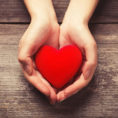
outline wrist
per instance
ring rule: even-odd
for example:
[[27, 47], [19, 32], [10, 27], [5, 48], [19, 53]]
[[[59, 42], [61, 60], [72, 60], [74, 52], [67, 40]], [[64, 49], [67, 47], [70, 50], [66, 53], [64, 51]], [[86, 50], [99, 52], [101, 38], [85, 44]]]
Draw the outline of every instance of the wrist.
[[58, 24], [57, 19], [53, 16], [49, 16], [45, 15], [47, 16], [35, 16], [31, 17], [31, 22], [29, 23], [34, 24], [39, 25], [37, 24], [42, 25], [47, 24], [48, 27], [48, 24]]
[[72, 17], [68, 15], [66, 17], [66, 14], [63, 20], [62, 24], [69, 24], [67, 25], [72, 24], [75, 26], [80, 26], [84, 27], [88, 26], [88, 20], [84, 19], [85, 18], [75, 16], [74, 18], [74, 16]]
[[[77, 12], [77, 10], [73, 8], [70, 8], [66, 12], [64, 17], [63, 22], [72, 22], [76, 24], [83, 24], [83, 25], [88, 25], [89, 22], [89, 17], [86, 16], [84, 15], [81, 15], [82, 13], [80, 14], [79, 12]], [[78, 11], [79, 11], [79, 10]]]
[[57, 20], [53, 19], [55, 20], [49, 20], [51, 19], [47, 17], [42, 19], [43, 18], [38, 17], [34, 17], [31, 19], [30, 26], [35, 28], [40, 29], [46, 28], [47, 29], [51, 29], [58, 25], [58, 24]]
[[[36, 22], [38, 24], [49, 23], [47, 24], [51, 23], [49, 24], [54, 23], [58, 23], [57, 20], [56, 15], [54, 13], [50, 13], [50, 14], [46, 11], [44, 12], [43, 13], [43, 14], [38, 13], [40, 14], [35, 13], [37, 14], [32, 14], [31, 19], [31, 23], [34, 22]], [[51, 11], [50, 10], [50, 12], [51, 12]]]
[[98, 2], [98, 0], [87, 0], [89, 1], [83, 0], [70, 0], [70, 3], [67, 10], [65, 16], [67, 16], [63, 19], [68, 19], [72, 21], [70, 22], [79, 22], [83, 23], [88, 24], [89, 21], [95, 9]]
[[53, 7], [52, 0], [24, 0], [26, 6], [31, 17], [31, 21], [32, 19], [35, 20], [45, 20], [46, 18], [49, 19], [53, 19], [51, 20], [56, 19], [56, 15]]

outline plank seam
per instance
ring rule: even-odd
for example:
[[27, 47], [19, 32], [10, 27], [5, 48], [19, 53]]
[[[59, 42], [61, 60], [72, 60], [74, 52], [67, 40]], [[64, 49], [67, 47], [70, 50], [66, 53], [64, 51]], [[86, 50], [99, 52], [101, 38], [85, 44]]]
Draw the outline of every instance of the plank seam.
[[[29, 24], [31, 22], [0, 22], [0, 24]], [[118, 24], [118, 22], [98, 22], [100, 23], [95, 22], [91, 22], [88, 24]], [[60, 24], [63, 22], [58, 22]]]

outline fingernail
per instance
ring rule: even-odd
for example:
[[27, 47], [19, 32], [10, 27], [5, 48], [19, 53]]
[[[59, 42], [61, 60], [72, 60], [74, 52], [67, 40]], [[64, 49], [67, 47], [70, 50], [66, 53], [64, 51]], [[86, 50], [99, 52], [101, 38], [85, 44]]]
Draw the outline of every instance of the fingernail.
[[61, 96], [61, 100], [60, 98], [59, 102], [63, 102], [65, 99], [65, 95], [63, 93]]
[[89, 69], [85, 74], [84, 79], [88, 79], [90, 75], [91, 71]]
[[60, 103], [64, 101], [66, 99], [64, 98], [59, 101]]
[[64, 101], [66, 99], [61, 99], [56, 102], [59, 103], [60, 103]]

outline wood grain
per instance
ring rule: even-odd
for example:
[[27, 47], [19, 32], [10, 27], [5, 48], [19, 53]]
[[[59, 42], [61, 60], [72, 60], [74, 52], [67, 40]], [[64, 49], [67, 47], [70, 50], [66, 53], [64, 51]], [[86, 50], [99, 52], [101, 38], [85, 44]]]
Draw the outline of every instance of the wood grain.
[[98, 46], [98, 53], [99, 57], [98, 62], [98, 66], [95, 74], [91, 83], [85, 88], [82, 91], [63, 102], [54, 106], [50, 105], [44, 96], [30, 84], [29, 84], [24, 77], [17, 60], [17, 49], [19, 40], [28, 25], [22, 24], [1, 24], [0, 27], [0, 84], [0, 118], [66, 118], [64, 117], [72, 118], [118, 118], [118, 112], [117, 114], [118, 108], [118, 60], [117, 62], [118, 54], [118, 24], [95, 24], [91, 26], [91, 30], [96, 39]]
[[[30, 18], [28, 14], [24, 5], [23, 0], [0, 0], [0, 23], [28, 23], [30, 22]], [[92, 23], [118, 23], [118, 0], [99, 0], [99, 4], [91, 20]], [[69, 3], [69, 0], [53, 0], [54, 5], [58, 19], [59, 22], [61, 23], [65, 12]]]
[[[25, 79], [19, 64], [17, 60], [17, 50], [19, 41], [24, 32], [29, 25], [26, 24], [30, 22], [30, 18], [22, 0], [0, 0], [0, 118], [66, 118], [64, 117], [73, 118], [118, 118], [118, 112], [117, 114], [118, 108], [118, 60], [117, 62], [118, 56], [118, 0], [99, 0], [99, 4], [91, 20], [90, 28], [92, 33], [93, 34], [98, 45], [98, 64], [96, 72], [90, 84], [85, 88], [77, 94], [63, 102], [53, 106], [49, 104], [47, 99]], [[54, 6], [58, 19], [59, 23], [61, 23], [65, 12], [69, 3], [69, 0], [53, 0]]]

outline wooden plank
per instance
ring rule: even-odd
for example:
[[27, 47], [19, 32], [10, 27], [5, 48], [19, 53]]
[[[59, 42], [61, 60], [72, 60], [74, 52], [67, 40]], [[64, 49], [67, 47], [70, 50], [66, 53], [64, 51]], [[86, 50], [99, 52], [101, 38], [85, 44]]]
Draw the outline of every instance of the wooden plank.
[[92, 20], [93, 23], [118, 23], [118, 0], [99, 0], [99, 3], [97, 8], [91, 20]]
[[95, 24], [90, 24], [90, 28], [92, 33], [93, 33], [97, 43], [99, 43], [103, 44], [104, 43], [106, 44], [110, 43], [108, 44], [118, 43], [118, 39], [117, 41], [118, 37], [118, 29], [117, 31], [118, 27], [118, 24], [113, 24], [115, 25], [109, 24], [104, 25], [102, 24], [97, 25]]
[[[107, 117], [118, 118], [118, 91], [118, 60], [117, 62], [118, 54], [118, 30], [118, 25], [114, 24], [109, 25], [105, 24], [103, 25], [95, 24], [91, 29], [95, 37], [98, 44], [98, 53], [99, 57], [98, 62], [98, 66], [96, 72], [92, 81], [89, 85], [80, 92], [62, 103], [58, 104], [54, 106], [49, 105], [49, 104], [44, 96], [30, 84], [26, 80], [24, 77], [17, 60], [17, 48], [19, 40], [23, 33], [27, 27], [27, 25], [10, 25], [1, 24], [0, 27], [0, 83], [0, 118], [22, 118], [26, 117], [31, 118], [65, 118], [65, 116], [69, 118], [86, 118]], [[113, 30], [107, 30], [105, 29], [109, 29], [112, 28]], [[109, 37], [112, 33], [112, 35], [109, 39]]]
[[[25, 7], [23, 3], [23, 0], [0, 0], [0, 22], [3, 23], [15, 23], [13, 22], [18, 23], [18, 22], [21, 23], [29, 23], [30, 21], [30, 19]], [[93, 23], [114, 23], [118, 22], [118, 0], [100, 0], [99, 4], [93, 17], [91, 21]], [[57, 15], [59, 23], [60, 22], [62, 21], [64, 14], [69, 3], [69, 0], [53, 0], [54, 5]]]
[[[118, 24], [113, 24], [115, 25], [109, 24], [104, 25], [102, 24], [94, 24], [90, 25], [91, 32], [93, 33], [97, 43], [101, 43], [104, 44], [102, 43], [109, 44], [114, 43], [114, 44], [118, 43], [117, 36], [118, 38]], [[17, 45], [18, 42], [24, 31], [27, 29], [28, 25], [29, 24], [19, 24], [15, 25], [11, 24], [7, 25], [9, 24], [1, 24], [0, 27], [1, 31], [0, 29], [0, 44], [5, 45]], [[7, 39], [6, 37], [7, 35]]]

